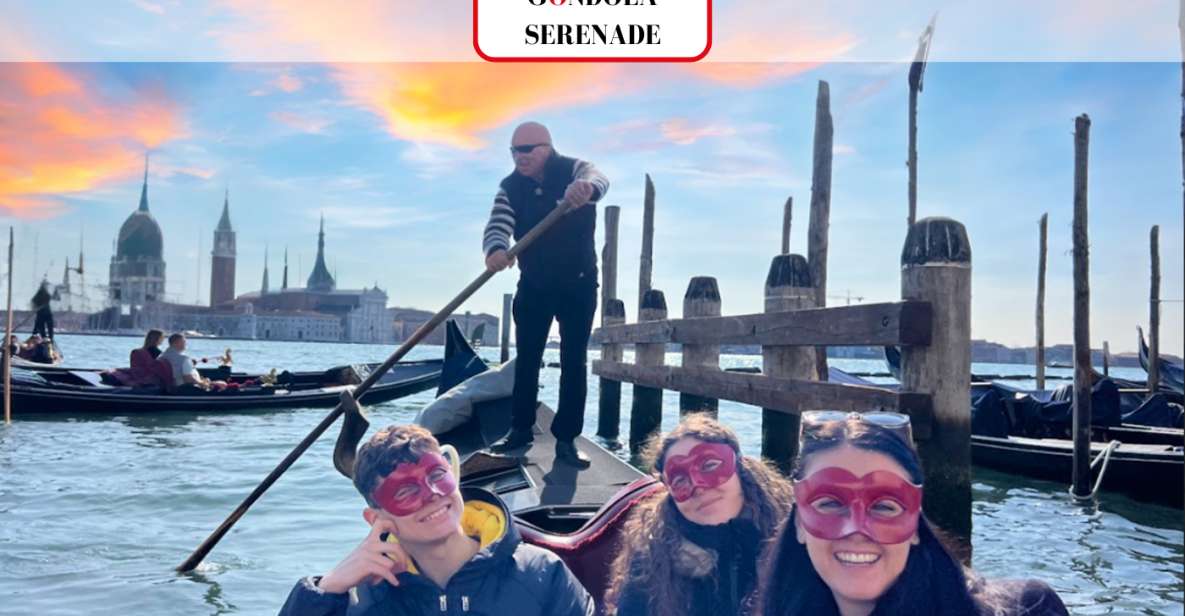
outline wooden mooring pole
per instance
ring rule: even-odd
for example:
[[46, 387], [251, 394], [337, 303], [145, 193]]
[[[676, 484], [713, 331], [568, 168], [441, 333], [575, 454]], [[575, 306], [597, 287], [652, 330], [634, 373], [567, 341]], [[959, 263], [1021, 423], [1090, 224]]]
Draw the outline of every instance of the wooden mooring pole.
[[[605, 242], [602, 249], [602, 280], [601, 327], [623, 324], [625, 320], [624, 302], [617, 298], [618, 246], [620, 211], [620, 206], [606, 206], [605, 211]], [[599, 393], [598, 436], [612, 443], [616, 443], [620, 433], [621, 382], [601, 377], [599, 381]], [[623, 355], [622, 344], [604, 344], [601, 350], [601, 360], [620, 362]]]
[[[663, 390], [634, 384], [631, 412], [629, 444], [631, 453], [638, 454], [650, 437], [661, 429]], [[641, 299], [641, 311], [640, 322], [665, 320], [667, 316], [667, 307], [664, 295], [660, 290], [649, 289]], [[666, 343], [635, 344], [635, 365], [647, 367], [661, 366], [665, 364]]]
[[1039, 244], [1036, 313], [1036, 341], [1035, 358], [1036, 386], [1038, 390], [1045, 390], [1045, 302], [1047, 251], [1047, 232], [1048, 214], [1044, 213], [1041, 217], [1039, 223]]
[[1102, 356], [1103, 372], [1104, 376], [1109, 376], [1110, 352], [1109, 345], [1109, 341], [1103, 341], [1103, 347]]
[[605, 242], [602, 248], [601, 261], [601, 305], [605, 306], [610, 300], [618, 299], [617, 289], [618, 267], [618, 245], [620, 214], [620, 206], [611, 205], [604, 208], [605, 228]]
[[[785, 254], [773, 257], [765, 284], [764, 309], [766, 313], [816, 308], [815, 290], [811, 282], [809, 265], [805, 257], [795, 254]], [[797, 451], [800, 416], [767, 408], [762, 410], [762, 456], [777, 465], [783, 473], [789, 473]], [[762, 345], [762, 372], [765, 376], [816, 381], [816, 347], [800, 346]]]
[[1160, 308], [1160, 284], [1161, 280], [1159, 250], [1159, 225], [1153, 225], [1150, 231], [1150, 284], [1149, 307], [1149, 325], [1147, 385], [1150, 393], [1154, 393], [1159, 390], [1160, 376], [1159, 352]]
[[10, 226], [8, 253], [7, 307], [6, 312], [6, 323], [3, 356], [4, 363], [3, 368], [3, 395], [4, 419], [6, 424], [11, 424], [11, 395], [10, 391], [11, 383], [11, 338], [13, 331], [12, 284], [13, 275], [14, 231]]
[[781, 252], [778, 254], [789, 254], [790, 250], [790, 240], [792, 219], [793, 197], [789, 196], [784, 205], [783, 218]]
[[510, 344], [511, 324], [513, 317], [513, 294], [507, 293], [503, 297], [500, 338], [500, 361], [504, 364], [509, 361], [510, 349]]
[[[620, 433], [621, 381], [599, 377], [599, 393], [598, 436], [611, 442], [616, 442]], [[610, 299], [602, 307], [602, 327], [625, 324], [625, 306], [621, 299]], [[602, 344], [601, 361], [622, 362], [623, 348], [621, 344]]]
[[645, 180], [642, 245], [640, 258], [639, 285], [638, 299], [639, 303], [639, 320], [641, 320], [641, 314], [643, 309], [643, 299], [652, 286], [653, 252], [655, 205], [655, 187], [650, 177], [647, 173]]
[[[811, 277], [816, 291], [816, 307], [826, 307], [827, 260], [832, 171], [833, 141], [834, 130], [830, 107], [828, 82], [820, 80], [818, 85], [814, 136], [812, 182], [808, 234], [808, 259]], [[828, 368], [825, 346], [816, 348], [816, 369], [819, 381], [828, 381]]]
[[1072, 423], [1073, 447], [1072, 494], [1076, 497], [1087, 497], [1091, 494], [1090, 454], [1092, 370], [1091, 361], [1089, 318], [1090, 299], [1089, 278], [1088, 190], [1088, 166], [1090, 119], [1085, 113], [1075, 119], [1073, 218], [1074, 334], [1074, 386]]
[[917, 442], [925, 473], [924, 509], [929, 518], [956, 540], [956, 549], [967, 562], [970, 557], [972, 522], [971, 518], [970, 359], [971, 251], [965, 228], [961, 223], [947, 218], [923, 218], [910, 228], [902, 254], [902, 299], [931, 302], [932, 310], [932, 335], [928, 345], [902, 345], [901, 386], [903, 391], [927, 393], [932, 397], [933, 420], [931, 438]]
[[[721, 298], [716, 278], [701, 276], [691, 279], [683, 300], [683, 318], [708, 317], [716, 317], [721, 315]], [[682, 349], [682, 366], [718, 370], [720, 366], [719, 362], [720, 350], [719, 345], [683, 344]], [[696, 412], [705, 412], [714, 417], [718, 416], [718, 400], [687, 393], [680, 393], [680, 416]]]

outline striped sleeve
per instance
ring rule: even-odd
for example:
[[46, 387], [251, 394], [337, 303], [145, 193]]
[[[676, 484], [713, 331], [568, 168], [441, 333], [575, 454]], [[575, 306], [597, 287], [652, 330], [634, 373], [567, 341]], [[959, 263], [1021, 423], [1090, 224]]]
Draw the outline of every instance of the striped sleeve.
[[592, 202], [596, 202], [605, 196], [609, 188], [609, 179], [595, 167], [592, 163], [581, 160], [577, 160], [574, 167], [573, 176], [573, 180], [583, 180], [591, 182], [594, 186], [594, 193], [590, 200]]
[[483, 241], [483, 252], [487, 256], [498, 250], [508, 250], [510, 246], [510, 241], [515, 225], [515, 213], [510, 205], [506, 191], [500, 188], [494, 200], [494, 205], [484, 232]]

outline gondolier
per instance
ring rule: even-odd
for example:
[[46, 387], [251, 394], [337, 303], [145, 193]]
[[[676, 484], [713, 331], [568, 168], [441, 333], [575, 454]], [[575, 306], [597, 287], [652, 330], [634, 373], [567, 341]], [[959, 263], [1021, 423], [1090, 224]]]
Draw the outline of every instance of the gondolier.
[[48, 283], [43, 280], [31, 301], [32, 308], [35, 312], [35, 321], [33, 333], [52, 340], [54, 337], [54, 321], [52, 311], [50, 304], [53, 297], [48, 289]]
[[502, 181], [482, 240], [487, 268], [496, 272], [515, 264], [507, 255], [511, 238], [520, 239], [561, 202], [571, 203], [573, 210], [519, 256], [520, 277], [513, 304], [517, 352], [515, 372], [513, 426], [508, 435], [490, 447], [494, 452], [505, 452], [527, 447], [533, 442], [540, 365], [553, 319], [559, 323], [561, 366], [558, 410], [550, 430], [556, 438], [556, 459], [580, 468], [587, 468], [590, 460], [576, 448], [574, 440], [582, 431], [587, 385], [587, 348], [597, 301], [597, 271], [594, 239], [597, 202], [608, 192], [608, 179], [589, 162], [560, 155], [554, 149], [548, 129], [539, 123], [529, 122], [518, 126], [512, 137], [511, 151], [515, 165], [514, 171]]

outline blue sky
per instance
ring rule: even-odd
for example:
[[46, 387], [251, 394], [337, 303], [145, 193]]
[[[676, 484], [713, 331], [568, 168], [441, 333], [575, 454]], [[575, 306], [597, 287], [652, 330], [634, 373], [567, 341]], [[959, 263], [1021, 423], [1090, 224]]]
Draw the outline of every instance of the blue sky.
[[[16, 296], [23, 299], [44, 271], [55, 281], [85, 232], [88, 284], [103, 284], [117, 228], [137, 204], [144, 151], [151, 151], [150, 207], [164, 230], [170, 296], [188, 302], [208, 298], [209, 245], [227, 187], [238, 240], [238, 293], [259, 288], [265, 246], [270, 248], [272, 285], [278, 284], [283, 249], [289, 248], [292, 280], [301, 282], [312, 266], [319, 216], [326, 215], [328, 261], [342, 288], [379, 284], [396, 305], [435, 309], [481, 270], [480, 235], [498, 180], [511, 169], [505, 147], [515, 123], [534, 118], [551, 126], [557, 150], [596, 162], [613, 181], [607, 202], [622, 206], [619, 294], [635, 305], [644, 173], [651, 173], [658, 190], [655, 280], [675, 312], [691, 275], [717, 276], [727, 313], [759, 312], [766, 267], [779, 246], [781, 207], [788, 195], [795, 199], [792, 251], [805, 252], [815, 91], [820, 78], [830, 83], [836, 128], [829, 275], [830, 293], [886, 302], [899, 298], [899, 255], [906, 228], [906, 64], [885, 62], [711, 63], [696, 66], [602, 65], [373, 64], [333, 62], [299, 63], [29, 63], [0, 65], [0, 105], [15, 121], [0, 124], [0, 220], [17, 228]], [[1013, 345], [1032, 344], [1038, 217], [1051, 215], [1047, 341], [1070, 341], [1073, 118], [1084, 111], [1093, 118], [1090, 188], [1094, 344], [1109, 340], [1115, 351], [1133, 350], [1135, 326], [1147, 321], [1148, 229], [1161, 224], [1162, 298], [1182, 299], [1181, 71], [1178, 63], [1025, 62], [1021, 63], [935, 62], [929, 66], [920, 105], [919, 213], [957, 218], [968, 227], [974, 256], [973, 335]], [[473, 298], [469, 309], [497, 313], [516, 276], [504, 273]], [[1182, 303], [1165, 303], [1161, 348], [1182, 352]], [[114, 38], [83, 34], [76, 24], [68, 40], [84, 55], [112, 47]], [[158, 13], [131, 2], [117, 10], [156, 20], [186, 6], [163, 2]], [[170, 31], [152, 28], [139, 48], [123, 28], [121, 49], [150, 49]], [[49, 29], [47, 15], [23, 8], [22, 20]], [[907, 58], [914, 43], [910, 34], [899, 47]], [[28, 29], [20, 43], [37, 48]]]
[[[120, 97], [149, 87], [175, 101], [185, 133], [151, 148], [150, 204], [164, 231], [171, 294], [184, 301], [207, 297], [209, 243], [226, 186], [230, 188], [232, 220], [239, 233], [239, 291], [258, 287], [265, 245], [270, 247], [273, 282], [287, 245], [293, 278], [310, 270], [319, 215], [326, 213], [329, 263], [347, 288], [379, 283], [397, 304], [430, 308], [443, 303], [480, 268], [480, 232], [497, 182], [510, 168], [504, 146], [515, 122], [531, 117], [551, 125], [559, 151], [590, 159], [602, 167], [614, 182], [607, 202], [623, 206], [620, 295], [634, 302], [643, 174], [649, 171], [659, 189], [655, 281], [675, 306], [692, 275], [716, 275], [729, 312], [759, 311], [765, 266], [778, 247], [780, 210], [786, 195], [796, 199], [793, 251], [804, 252], [816, 80], [830, 81], [836, 128], [830, 266], [830, 290], [879, 301], [898, 297], [897, 261], [905, 229], [905, 65], [832, 64], [754, 87], [736, 88], [678, 76], [601, 101], [544, 108], [474, 133], [481, 145], [463, 148], [394, 137], [376, 114], [343, 98], [324, 65], [139, 64], [64, 66], [63, 71]], [[1182, 296], [1178, 65], [1168, 64], [931, 64], [920, 109], [919, 213], [954, 217], [967, 225], [974, 250], [974, 335], [1017, 345], [1031, 341], [1037, 217], [1050, 213], [1049, 340], [1069, 340], [1072, 127], [1077, 112], [1092, 116], [1091, 209], [1094, 337], [1127, 350], [1135, 324], [1146, 320], [1148, 228], [1160, 223], [1165, 298]], [[52, 216], [41, 219], [18, 218], [17, 296], [33, 282], [32, 239], [37, 240], [39, 270], [54, 264], [53, 279], [85, 230], [91, 282], [102, 282], [115, 231], [139, 199], [139, 168], [88, 190], [58, 194]], [[472, 309], [495, 312], [500, 294], [513, 288], [513, 276], [501, 276], [474, 299]], [[1180, 352], [1181, 304], [1164, 305], [1165, 349]], [[203, 250], [201, 293], [196, 285], [198, 240]], [[288, 79], [301, 86], [289, 93], [277, 85]]]

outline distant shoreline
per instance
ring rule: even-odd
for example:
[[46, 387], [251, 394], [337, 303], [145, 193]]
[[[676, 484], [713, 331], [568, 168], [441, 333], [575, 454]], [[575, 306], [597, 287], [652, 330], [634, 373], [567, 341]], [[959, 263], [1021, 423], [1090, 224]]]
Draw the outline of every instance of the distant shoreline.
[[[245, 342], [297, 342], [315, 344], [337, 344], [372, 345], [397, 347], [402, 342], [388, 343], [377, 343], [342, 341], [296, 340], [259, 339], [218, 336], [204, 336], [191, 339], [198, 340]], [[60, 334], [76, 336], [106, 336], [139, 339], [142, 335], [119, 332], [85, 331], [59, 331]], [[1133, 354], [1111, 355], [1111, 365], [1117, 367], [1140, 368], [1138, 357]], [[883, 359], [878, 354], [841, 352], [840, 354], [828, 354], [829, 359], [861, 359], [870, 360]], [[727, 347], [720, 350], [725, 354], [750, 356], [762, 354], [759, 347]], [[972, 359], [976, 363], [991, 363], [1003, 365], [1032, 366], [1032, 362], [999, 361], [988, 359]], [[1045, 366], [1049, 368], [1068, 369], [1061, 362], [1052, 361]], [[1171, 355], [1162, 355], [1163, 358], [1176, 362], [1182, 361]], [[547, 349], [557, 349], [559, 345], [555, 342], [548, 342]], [[678, 345], [672, 344], [668, 352], [678, 352]], [[590, 343], [589, 349], [597, 349], [598, 345]], [[488, 348], [498, 348], [491, 344]], [[844, 347], [833, 347], [833, 349], [841, 349]]]

